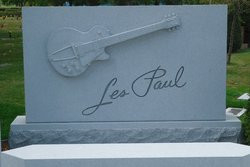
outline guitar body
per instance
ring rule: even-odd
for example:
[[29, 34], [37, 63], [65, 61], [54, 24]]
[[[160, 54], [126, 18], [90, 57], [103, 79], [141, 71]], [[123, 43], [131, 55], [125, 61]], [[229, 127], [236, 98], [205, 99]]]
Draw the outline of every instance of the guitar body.
[[[96, 60], [105, 60], [109, 58], [109, 55], [106, 54], [104, 48], [99, 47], [96, 42], [93, 42], [103, 38], [110, 36], [109, 31], [105, 27], [99, 26], [95, 26], [87, 32], [82, 32], [77, 30], [73, 28], [63, 28], [51, 34], [47, 45], [48, 57], [50, 62], [57, 72], [67, 77], [72, 77], [77, 76], [86, 70], [91, 63]], [[92, 41], [93, 45], [88, 45], [88, 47], [82, 46], [87, 43], [91, 43]]]

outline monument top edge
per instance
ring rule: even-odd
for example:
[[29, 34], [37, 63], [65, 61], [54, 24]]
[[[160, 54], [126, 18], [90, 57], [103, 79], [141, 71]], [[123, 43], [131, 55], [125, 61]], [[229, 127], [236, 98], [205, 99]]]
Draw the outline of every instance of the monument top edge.
[[226, 8], [229, 6], [226, 4], [210, 4], [205, 5], [142, 5], [124, 6], [119, 6], [113, 5], [107, 6], [103, 5], [95, 6], [61, 6], [26, 6], [22, 7], [22, 10], [33, 9], [55, 9], [66, 8], [70, 9], [75, 8], [185, 8], [190, 7], [188, 8], [193, 8], [200, 7], [198, 8], [205, 7], [219, 7]]

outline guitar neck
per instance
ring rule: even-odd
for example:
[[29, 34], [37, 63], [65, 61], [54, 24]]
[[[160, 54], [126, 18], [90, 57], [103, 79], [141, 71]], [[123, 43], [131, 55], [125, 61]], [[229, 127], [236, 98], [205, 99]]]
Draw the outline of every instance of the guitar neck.
[[98, 46], [106, 48], [104, 47], [106, 47], [119, 43], [135, 38], [151, 33], [159, 30], [164, 29], [164, 21], [162, 21], [153, 24], [138, 28], [120, 33], [104, 38], [101, 39], [96, 41], [98, 44]]
[[99, 48], [103, 48], [116, 44], [135, 38], [154, 32], [164, 29], [169, 29], [177, 26], [180, 24], [179, 21], [176, 16], [171, 18], [163, 19], [162, 21], [145, 26], [138, 28], [133, 29], [128, 31], [126, 31], [116, 34], [106, 37], [87, 43], [78, 44], [79, 47], [83, 49], [83, 48], [88, 49], [86, 48], [92, 49]]

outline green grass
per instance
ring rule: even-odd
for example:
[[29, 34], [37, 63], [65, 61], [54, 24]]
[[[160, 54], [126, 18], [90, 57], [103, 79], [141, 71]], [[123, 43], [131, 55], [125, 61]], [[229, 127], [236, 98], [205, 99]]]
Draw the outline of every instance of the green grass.
[[[10, 124], [14, 119], [18, 115], [23, 115], [25, 111], [24, 106], [24, 89], [23, 68], [22, 45], [21, 23], [21, 19], [18, 20], [14, 17], [8, 17], [4, 19], [1, 16], [0, 21], [0, 117], [1, 125], [2, 139], [6, 139], [8, 136]], [[10, 30], [13, 38], [9, 38], [9, 32]]]
[[241, 51], [232, 55], [231, 64], [227, 66], [227, 107], [238, 107], [242, 108], [242, 107], [246, 108], [247, 104], [247, 101], [237, 100], [237, 97], [246, 92], [250, 93], [250, 49], [244, 49], [246, 50], [241, 50]]
[[[14, 119], [18, 115], [22, 115], [25, 113], [24, 98], [24, 90], [23, 67], [22, 46], [21, 19], [17, 20], [16, 17], [8, 17], [4, 19], [0, 16], [0, 118], [2, 130], [2, 138], [7, 140], [9, 131], [10, 124]], [[250, 49], [246, 49], [232, 55], [232, 62], [227, 68], [227, 107], [246, 107], [247, 103], [244, 101], [237, 100], [237, 97], [246, 92], [250, 92]], [[8, 34], [10, 30], [12, 34], [12, 38], [10, 39]]]

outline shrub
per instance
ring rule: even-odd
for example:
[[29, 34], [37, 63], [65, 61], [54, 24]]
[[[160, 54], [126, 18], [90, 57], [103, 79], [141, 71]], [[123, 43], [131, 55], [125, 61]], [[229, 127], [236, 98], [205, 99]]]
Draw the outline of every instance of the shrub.
[[245, 115], [243, 117], [242, 122], [244, 135], [244, 139], [246, 143], [246, 144], [250, 145], [250, 100], [248, 100], [247, 107], [247, 111]]

